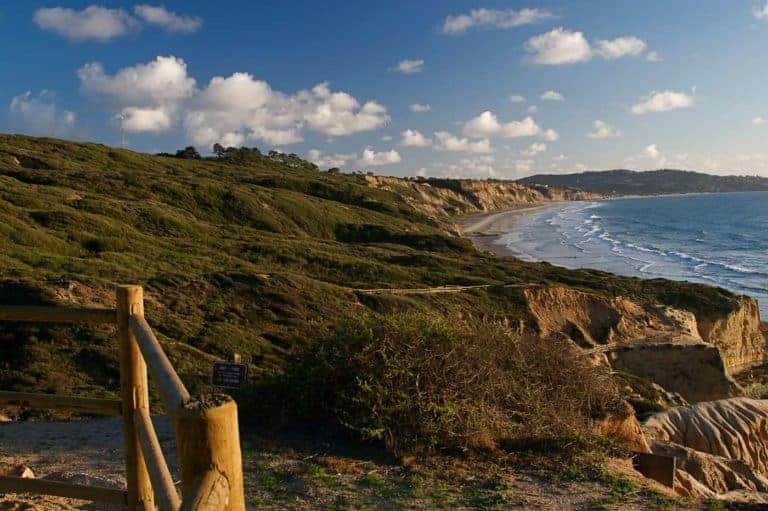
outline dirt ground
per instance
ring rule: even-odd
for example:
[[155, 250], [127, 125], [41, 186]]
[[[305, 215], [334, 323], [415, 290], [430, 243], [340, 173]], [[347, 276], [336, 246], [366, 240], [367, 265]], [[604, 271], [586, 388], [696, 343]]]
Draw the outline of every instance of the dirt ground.
[[[454, 458], [434, 459], [427, 463], [410, 460], [394, 460], [376, 449], [329, 441], [321, 435], [308, 438], [293, 437], [277, 441], [246, 433], [243, 437], [243, 457], [248, 509], [297, 509], [519, 509], [564, 510], [618, 509], [625, 510], [665, 509], [700, 509], [704, 504], [678, 499], [663, 487], [648, 482], [632, 469], [629, 460], [608, 459], [590, 481], [565, 467], [558, 473], [537, 473], [535, 469], [521, 470], [503, 460], [476, 462], [460, 461]], [[108, 418], [61, 422], [10, 422], [0, 424], [0, 466], [23, 464], [31, 468], [38, 477], [124, 488], [122, 433], [121, 419]], [[0, 494], [0, 510], [58, 510], [107, 509], [111, 507], [52, 497]], [[176, 481], [178, 477], [173, 434], [166, 419], [161, 417], [154, 419], [158, 436]]]

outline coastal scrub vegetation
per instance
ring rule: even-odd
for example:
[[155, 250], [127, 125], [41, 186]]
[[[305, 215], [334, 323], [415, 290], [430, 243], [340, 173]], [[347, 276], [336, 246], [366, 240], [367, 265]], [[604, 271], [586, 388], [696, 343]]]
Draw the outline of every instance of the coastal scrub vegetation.
[[262, 423], [281, 416], [286, 420], [332, 420], [364, 440], [378, 440], [396, 455], [442, 452], [484, 452], [545, 445], [551, 450], [586, 448], [592, 440], [591, 421], [622, 412], [620, 392], [606, 368], [592, 364], [565, 340], [524, 339], [498, 323], [449, 319], [434, 313], [407, 313], [394, 315], [366, 314], [345, 320], [290, 361], [285, 372], [257, 383], [241, 395], [243, 406], [252, 412], [260, 409], [260, 415], [250, 417]]

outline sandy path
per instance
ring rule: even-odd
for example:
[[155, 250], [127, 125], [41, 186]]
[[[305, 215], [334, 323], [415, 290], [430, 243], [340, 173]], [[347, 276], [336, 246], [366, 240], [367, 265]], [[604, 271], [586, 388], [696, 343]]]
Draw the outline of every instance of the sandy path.
[[[23, 464], [31, 468], [38, 478], [67, 479], [79, 484], [95, 484], [125, 488], [122, 418], [100, 418], [80, 421], [58, 422], [9, 422], [0, 424], [0, 466]], [[50, 497], [6, 494], [0, 496], [0, 509], [15, 509], [9, 502], [27, 502], [42, 510], [67, 509], [108, 509], [108, 507], [96, 507], [86, 502]], [[166, 417], [154, 417], [153, 420], [158, 437], [174, 477], [178, 478], [173, 434]], [[96, 478], [96, 481], [87, 482], [87, 478]]]

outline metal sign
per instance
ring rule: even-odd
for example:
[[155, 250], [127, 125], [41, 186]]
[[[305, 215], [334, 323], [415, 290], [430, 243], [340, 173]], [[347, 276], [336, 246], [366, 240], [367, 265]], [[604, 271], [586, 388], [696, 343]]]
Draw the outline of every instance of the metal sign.
[[240, 388], [247, 378], [248, 366], [242, 363], [226, 362], [214, 362], [213, 365], [211, 382], [213, 386], [225, 388]]

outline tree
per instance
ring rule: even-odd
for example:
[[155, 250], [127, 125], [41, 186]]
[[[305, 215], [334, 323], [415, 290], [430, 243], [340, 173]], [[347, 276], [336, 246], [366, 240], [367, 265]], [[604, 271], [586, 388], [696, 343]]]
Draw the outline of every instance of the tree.
[[213, 151], [216, 156], [216, 157], [221, 158], [225, 157], [227, 150], [219, 143], [215, 143], [213, 146]]
[[187, 146], [186, 148], [177, 151], [175, 157], [183, 159], [202, 159], [199, 153], [194, 146]]

